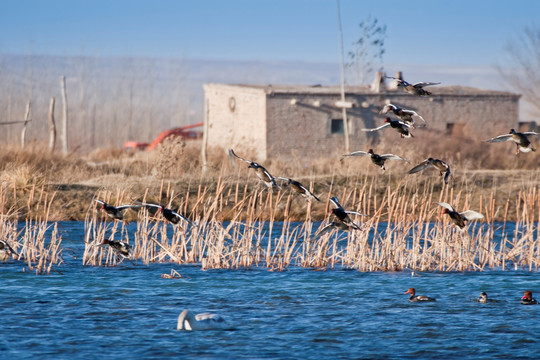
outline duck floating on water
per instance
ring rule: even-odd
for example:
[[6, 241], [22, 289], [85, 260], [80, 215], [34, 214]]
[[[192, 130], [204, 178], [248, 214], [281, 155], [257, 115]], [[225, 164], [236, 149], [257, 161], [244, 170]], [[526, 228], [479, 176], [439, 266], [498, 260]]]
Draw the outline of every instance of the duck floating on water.
[[415, 95], [420, 96], [427, 96], [432, 95], [432, 93], [424, 89], [423, 88], [427, 86], [439, 85], [441, 83], [439, 82], [420, 82], [412, 84], [411, 84], [404, 80], [398, 78], [392, 77], [387, 77], [393, 79], [397, 81], [397, 86], [403, 88], [405, 92]]
[[521, 299], [521, 304], [526, 305], [534, 305], [538, 304], [537, 300], [533, 298], [532, 291], [530, 290], [528, 290], [524, 292], [524, 296]]
[[500, 135], [491, 139], [485, 141], [491, 143], [511, 141], [515, 143], [517, 147], [516, 154], [517, 156], [521, 152], [525, 153], [533, 151], [537, 151], [532, 145], [528, 137], [531, 136], [539, 136], [540, 133], [532, 132], [517, 132], [512, 128], [508, 134]]
[[270, 189], [279, 187], [274, 177], [261, 165], [256, 162], [242, 158], [235, 153], [233, 149], [229, 149], [229, 154], [235, 157], [240, 160], [245, 162], [249, 164], [248, 168], [253, 168], [258, 178], [262, 180], [266, 185]]
[[406, 110], [399, 107], [395, 105], [390, 103], [391, 104], [386, 104], [380, 112], [380, 114], [386, 114], [390, 112], [390, 111], [402, 121], [412, 126], [412, 128], [416, 128], [416, 123], [415, 125], [414, 117], [416, 117], [423, 121], [423, 127], [427, 124], [424, 118], [413, 110]]
[[376, 128], [368, 129], [364, 128], [360, 131], [371, 132], [376, 131], [390, 127], [394, 129], [399, 133], [401, 138], [407, 138], [414, 137], [410, 131], [411, 125], [407, 124], [407, 123], [397, 120], [393, 120], [387, 117], [384, 121], [385, 121], [385, 124]]
[[314, 199], [319, 202], [321, 201], [318, 197], [313, 194], [312, 192], [299, 182], [290, 178], [284, 177], [278, 177], [279, 180], [285, 181], [287, 186], [289, 186], [297, 193], [303, 196], [309, 201], [312, 199]]
[[157, 208], [157, 212], [161, 212], [163, 216], [165, 219], [173, 224], [178, 224], [180, 220], [183, 220], [189, 224], [193, 226], [197, 226], [195, 223], [185, 216], [171, 209], [164, 207], [166, 206], [150, 203], [142, 203], [144, 206]]
[[466, 221], [467, 222], [484, 218], [482, 214], [472, 210], [467, 210], [462, 212], [458, 212], [449, 204], [445, 202], [438, 202], [437, 204], [444, 208], [443, 214], [448, 214], [455, 225], [463, 229], [466, 225]]
[[188, 310], [183, 310], [180, 314], [178, 318], [177, 325], [177, 330], [185, 330], [189, 331], [196, 330], [229, 330], [233, 328], [224, 318], [217, 314], [205, 313], [195, 314]]
[[415, 295], [415, 288], [410, 288], [403, 294], [410, 294], [409, 301], [412, 302], [430, 302], [437, 301], [435, 300], [437, 299], [422, 295]]
[[409, 162], [409, 160], [393, 154], [385, 154], [381, 155], [374, 153], [373, 149], [369, 149], [368, 152], [363, 151], [359, 151], [353, 152], [349, 154], [343, 155], [344, 157], [363, 156], [369, 156], [374, 164], [380, 167], [384, 171], [386, 170], [385, 165], [386, 160], [398, 160], [405, 161]]
[[421, 171], [431, 167], [435, 167], [440, 173], [444, 180], [445, 184], [448, 184], [451, 174], [450, 166], [445, 162], [441, 160], [433, 158], [428, 158], [423, 161], [408, 171], [409, 174], [413, 174]]
[[109, 204], [103, 201], [96, 199], [94, 200], [100, 204], [101, 204], [101, 209], [110, 217], [117, 220], [123, 220], [124, 216], [122, 211], [126, 209], [136, 209], [141, 208], [141, 205], [123, 205], [116, 207]]

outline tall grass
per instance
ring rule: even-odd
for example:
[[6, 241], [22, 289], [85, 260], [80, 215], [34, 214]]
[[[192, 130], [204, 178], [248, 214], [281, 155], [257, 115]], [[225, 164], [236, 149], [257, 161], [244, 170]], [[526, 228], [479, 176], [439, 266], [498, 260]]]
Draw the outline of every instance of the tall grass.
[[[388, 188], [382, 195], [375, 192], [373, 184], [367, 182], [361, 187], [343, 188], [339, 195], [345, 208], [371, 214], [366, 218], [354, 220], [361, 224], [361, 230], [345, 232], [337, 230], [318, 237], [314, 236], [318, 222], [327, 216], [314, 216], [313, 207], [322, 207], [327, 214], [330, 207], [327, 199], [326, 204], [313, 204], [282, 190], [272, 192], [262, 188], [249, 190], [236, 184], [227, 186], [220, 178], [215, 192], [209, 193], [207, 188], [199, 187], [191, 207], [187, 206], [189, 198], [193, 196], [188, 192], [182, 196], [167, 191], [168, 196], [165, 200], [169, 205], [173, 204], [197, 223], [195, 227], [168, 224], [160, 217], [143, 210], [138, 213], [137, 231], [130, 237], [123, 224], [99, 221], [100, 213], [92, 212], [87, 224], [87, 231], [88, 249], [94, 248], [108, 234], [133, 242], [134, 250], [133, 261], [145, 263], [164, 262], [199, 265], [204, 269], [233, 269], [259, 267], [275, 271], [283, 271], [291, 267], [298, 267], [318, 269], [345, 268], [363, 271], [393, 271], [407, 269], [419, 271], [481, 271], [485, 269], [521, 268], [530, 270], [537, 269], [540, 253], [537, 235], [540, 201], [537, 189], [531, 186], [521, 192], [517, 201], [521, 215], [512, 238], [497, 239], [494, 233], [509, 222], [505, 217], [501, 224], [494, 221], [500, 209], [495, 204], [495, 194], [491, 193], [486, 199], [480, 197], [477, 210], [482, 211], [486, 222], [471, 224], [463, 230], [455, 226], [436, 203], [442, 201], [452, 203], [456, 208], [465, 210], [471, 207], [472, 196], [447, 187], [436, 193], [436, 183], [412, 193], [405, 183], [394, 189]], [[294, 221], [290, 218], [291, 203], [302, 200], [305, 211], [303, 221]], [[86, 261], [85, 265], [100, 265], [100, 261]], [[106, 264], [115, 264], [115, 257], [109, 257]], [[285, 220], [279, 223], [275, 221], [277, 216]], [[223, 222], [224, 216], [232, 220]]]

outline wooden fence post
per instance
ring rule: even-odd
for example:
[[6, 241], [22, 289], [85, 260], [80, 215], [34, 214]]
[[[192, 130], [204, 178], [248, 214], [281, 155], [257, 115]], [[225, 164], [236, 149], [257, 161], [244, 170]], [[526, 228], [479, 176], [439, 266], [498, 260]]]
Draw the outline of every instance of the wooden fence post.
[[67, 96], [65, 76], [62, 76], [61, 79], [62, 100], [63, 102], [63, 109], [62, 116], [63, 114], [62, 131], [62, 150], [64, 154], [68, 154], [68, 117], [67, 100]]
[[25, 112], [23, 130], [22, 128], [21, 137], [21, 148], [24, 149], [25, 145], [25, 140], [27, 125], [28, 121], [30, 121], [30, 109], [31, 103], [30, 100], [27, 104]]
[[54, 115], [55, 103], [55, 99], [56, 98], [52, 97], [50, 102], [49, 113], [49, 128], [50, 132], [49, 143], [49, 151], [54, 152], [56, 140], [56, 129]]

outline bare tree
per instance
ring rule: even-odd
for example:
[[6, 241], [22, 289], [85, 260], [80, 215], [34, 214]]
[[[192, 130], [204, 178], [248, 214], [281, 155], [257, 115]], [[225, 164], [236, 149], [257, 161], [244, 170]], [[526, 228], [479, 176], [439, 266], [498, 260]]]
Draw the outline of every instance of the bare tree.
[[352, 78], [352, 84], [362, 85], [371, 80], [375, 71], [383, 71], [383, 56], [385, 52], [384, 42], [386, 37], [386, 25], [380, 25], [377, 19], [369, 16], [365, 21], [360, 22], [359, 26], [360, 30], [360, 36], [358, 40], [353, 43], [353, 50], [348, 52], [348, 56], [349, 62], [346, 64]]
[[540, 111], [540, 28], [526, 27], [522, 33], [505, 47], [510, 62], [510, 66], [504, 68], [499, 65], [497, 67], [501, 75], [508, 85], [521, 94], [524, 101], [528, 103], [537, 110]]

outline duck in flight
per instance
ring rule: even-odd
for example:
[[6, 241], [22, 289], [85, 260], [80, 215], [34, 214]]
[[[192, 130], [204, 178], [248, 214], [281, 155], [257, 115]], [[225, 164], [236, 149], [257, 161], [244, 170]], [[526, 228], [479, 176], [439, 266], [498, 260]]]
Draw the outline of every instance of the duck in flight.
[[441, 83], [439, 82], [420, 82], [413, 84], [411, 84], [401, 79], [393, 77], [388, 77], [386, 78], [391, 78], [397, 81], [397, 86], [402, 88], [408, 93], [419, 96], [427, 96], [432, 95], [432, 93], [424, 89], [424, 87], [429, 86], [438, 85]]
[[249, 164], [248, 168], [252, 168], [255, 172], [258, 177], [264, 182], [269, 189], [276, 187], [277, 189], [278, 185], [274, 177], [261, 165], [256, 162], [242, 158], [235, 153], [233, 149], [229, 149], [229, 154], [235, 157], [240, 160], [245, 162]]
[[334, 217], [335, 221], [328, 222], [320, 227], [316, 232], [315, 237], [318, 237], [336, 228], [346, 231], [353, 230], [362, 230], [359, 226], [352, 221], [349, 215], [367, 216], [367, 215], [354, 211], [345, 210], [336, 197], [331, 197], [330, 200], [334, 207], [331, 211], [331, 215]]
[[491, 139], [485, 141], [491, 143], [504, 142], [511, 141], [515, 143], [517, 147], [516, 154], [517, 156], [521, 152], [525, 153], [537, 150], [533, 147], [529, 139], [529, 136], [539, 136], [540, 133], [534, 132], [516, 132], [515, 129], [511, 129], [509, 133], [507, 134], [500, 135]]
[[368, 129], [364, 128], [360, 130], [370, 132], [381, 130], [390, 127], [394, 129], [399, 133], [400, 133], [401, 138], [405, 138], [414, 137], [410, 131], [411, 125], [408, 124], [404, 122], [397, 120], [393, 120], [387, 117], [386, 119], [385, 117], [385, 124], [376, 128]]
[[444, 180], [445, 184], [448, 184], [451, 174], [450, 166], [445, 162], [441, 160], [432, 158], [428, 158], [423, 161], [408, 171], [409, 174], [413, 174], [421, 171], [431, 167], [435, 167], [440, 173]]
[[119, 259], [123, 259], [126, 258], [130, 260], [131, 260], [131, 247], [128, 243], [121, 241], [118, 240], [104, 239], [101, 244], [98, 245], [98, 247], [102, 247], [109, 246], [115, 252]]
[[178, 224], [180, 220], [183, 220], [189, 224], [193, 226], [197, 226], [195, 223], [185, 216], [171, 209], [164, 207], [166, 206], [156, 204], [148, 203], [142, 203], [143, 206], [157, 208], [157, 212], [161, 212], [163, 216], [165, 219], [173, 224]]
[[299, 182], [290, 178], [284, 177], [278, 177], [279, 180], [287, 182], [286, 183], [286, 185], [291, 187], [291, 189], [297, 193], [303, 196], [309, 201], [312, 199], [314, 199], [319, 202], [322, 201], [316, 196], [315, 196], [312, 192]]
[[374, 164], [378, 166], [384, 171], [386, 170], [385, 165], [386, 160], [398, 160], [405, 161], [409, 162], [410, 161], [397, 155], [389, 154], [385, 154], [381, 155], [374, 153], [373, 149], [369, 149], [368, 152], [363, 151], [359, 151], [353, 152], [349, 154], [343, 155], [344, 157], [365, 156], [369, 156], [371, 160]]
[[123, 220], [124, 216], [122, 211], [126, 209], [137, 209], [141, 208], [141, 205], [123, 205], [116, 207], [109, 204], [103, 201], [96, 199], [94, 200], [100, 204], [101, 204], [101, 209], [110, 217], [117, 220]]
[[482, 214], [472, 210], [467, 210], [462, 212], [458, 212], [449, 204], [445, 202], [437, 202], [438, 205], [444, 208], [443, 214], [448, 214], [451, 219], [458, 227], [462, 229], [466, 226], [466, 222], [468, 222], [484, 218]]
[[390, 103], [391, 104], [386, 104], [380, 112], [380, 114], [388, 114], [390, 111], [402, 121], [408, 124], [413, 128], [416, 128], [414, 117], [419, 118], [423, 123], [423, 128], [427, 124], [424, 118], [414, 111], [412, 110], [406, 110], [399, 107]]

